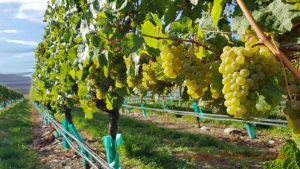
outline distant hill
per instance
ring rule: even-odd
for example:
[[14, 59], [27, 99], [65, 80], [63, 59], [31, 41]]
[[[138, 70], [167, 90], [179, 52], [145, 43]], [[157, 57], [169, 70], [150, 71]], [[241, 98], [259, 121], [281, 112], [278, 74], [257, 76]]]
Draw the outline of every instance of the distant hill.
[[15, 90], [20, 92], [24, 94], [24, 95], [28, 95], [29, 93], [30, 88], [31, 84], [31, 77], [27, 76], [25, 76], [18, 74], [0, 74], [0, 83], [7, 86], [8, 87]]

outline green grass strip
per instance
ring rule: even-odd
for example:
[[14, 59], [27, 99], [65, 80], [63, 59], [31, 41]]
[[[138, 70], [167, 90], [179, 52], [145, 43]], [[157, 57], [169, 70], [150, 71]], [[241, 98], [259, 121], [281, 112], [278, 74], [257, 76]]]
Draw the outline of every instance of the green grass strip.
[[[227, 153], [235, 153], [249, 157], [251, 153], [260, 153], [245, 146], [240, 146], [233, 143], [221, 142], [209, 136], [180, 132], [164, 128], [161, 128], [154, 124], [140, 121], [130, 118], [121, 116], [119, 122], [119, 131], [117, 132], [123, 134], [123, 146], [118, 147], [118, 151], [120, 154], [120, 160], [125, 168], [126, 167], [153, 168], [194, 168], [196, 164], [191, 160], [174, 158], [174, 154], [192, 153], [197, 154], [207, 154], [208, 152], [216, 154]], [[83, 111], [80, 108], [72, 109], [72, 114], [74, 123], [77, 128], [84, 131], [95, 138], [101, 147], [102, 151], [104, 150], [103, 143], [103, 137], [108, 135], [109, 118], [107, 114], [98, 113], [94, 113], [94, 118], [90, 120], [85, 119]], [[61, 120], [63, 119], [63, 115], [55, 115]]]
[[0, 168], [8, 169], [30, 169], [35, 168], [36, 164], [35, 159], [36, 156], [35, 153], [29, 151], [29, 145], [32, 141], [33, 137], [31, 133], [30, 106], [27, 99], [17, 104], [13, 107], [5, 111], [0, 114]]

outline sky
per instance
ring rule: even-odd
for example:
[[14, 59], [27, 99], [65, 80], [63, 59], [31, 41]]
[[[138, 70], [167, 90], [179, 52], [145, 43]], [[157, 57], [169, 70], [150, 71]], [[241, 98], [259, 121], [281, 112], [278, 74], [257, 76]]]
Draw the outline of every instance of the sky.
[[35, 61], [34, 52], [38, 43], [42, 41], [44, 30], [43, 28], [47, 25], [43, 21], [43, 16], [47, 6], [47, 0], [0, 0], [0, 74], [8, 74], [17, 73], [15, 74], [24, 73], [30, 75], [34, 70], [34, 63]]

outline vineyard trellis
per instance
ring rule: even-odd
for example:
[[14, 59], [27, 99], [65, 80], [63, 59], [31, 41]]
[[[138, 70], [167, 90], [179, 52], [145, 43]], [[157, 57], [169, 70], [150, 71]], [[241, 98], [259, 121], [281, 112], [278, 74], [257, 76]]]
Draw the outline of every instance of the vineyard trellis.
[[23, 94], [22, 94], [11, 89], [10, 89], [4, 85], [0, 84], [0, 108], [3, 109], [4, 109], [11, 104], [15, 103], [18, 100], [23, 98], [24, 97]]
[[[52, 115], [57, 112], [64, 113], [68, 125], [72, 124], [72, 108], [79, 103], [84, 111], [86, 119], [91, 119], [94, 113], [101, 109], [108, 113], [110, 122], [108, 134], [112, 137], [112, 145], [115, 145], [118, 128], [119, 111], [124, 101], [124, 97], [132, 94], [144, 97], [148, 91], [162, 95], [168, 94], [175, 88], [179, 87], [184, 89], [182, 95], [184, 100], [191, 98], [196, 100], [200, 108], [214, 113], [227, 114], [247, 120], [267, 117], [281, 101], [286, 101], [286, 107], [284, 111], [287, 116], [288, 124], [297, 138], [300, 133], [300, 101], [298, 96], [300, 91], [299, 50], [290, 47], [285, 44], [300, 43], [298, 3], [276, 0], [264, 1], [256, 0], [238, 1], [217, 0], [213, 1], [209, 0], [202, 1], [194, 0], [167, 0], [163, 1], [155, 0], [107, 0], [103, 1], [95, 0], [62, 0], [58, 1], [50, 0], [45, 15], [45, 20], [48, 25], [45, 29], [44, 40], [37, 46], [35, 72], [32, 77], [31, 99], [45, 105]], [[229, 6], [234, 8], [234, 13], [226, 12]], [[236, 33], [241, 39], [232, 36], [227, 32]], [[114, 153], [112, 158], [117, 160], [118, 154]], [[280, 52], [289, 49], [288, 53]], [[286, 100], [282, 95], [288, 96]], [[232, 17], [233, 23], [229, 23]]]

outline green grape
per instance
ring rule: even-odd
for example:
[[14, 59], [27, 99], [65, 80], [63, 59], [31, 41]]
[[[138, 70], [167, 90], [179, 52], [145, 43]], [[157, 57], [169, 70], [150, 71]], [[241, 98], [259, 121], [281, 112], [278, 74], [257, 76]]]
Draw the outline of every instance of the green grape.
[[245, 62], [245, 58], [243, 56], [239, 56], [236, 58], [236, 62], [239, 64], [243, 64]]
[[248, 77], [250, 73], [249, 70], [245, 69], [241, 69], [240, 71], [240, 75], [243, 77]]
[[232, 84], [230, 88], [232, 90], [230, 91], [235, 91], [239, 90], [239, 85], [235, 83], [233, 84]]
[[236, 79], [236, 83], [240, 85], [242, 85], [246, 84], [246, 79], [243, 77], [239, 77]]

